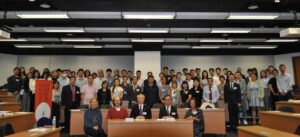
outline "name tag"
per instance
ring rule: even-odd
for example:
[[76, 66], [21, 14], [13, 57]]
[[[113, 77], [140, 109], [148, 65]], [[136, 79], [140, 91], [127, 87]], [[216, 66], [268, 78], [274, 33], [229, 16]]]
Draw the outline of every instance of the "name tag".
[[187, 92], [189, 91], [185, 91], [185, 94], [189, 93]]
[[120, 111], [120, 108], [116, 108], [116, 111]]
[[19, 82], [19, 79], [16, 79], [17, 82]]
[[237, 87], [232, 88], [235, 90], [237, 90]]
[[176, 113], [174, 112], [172, 112], [172, 115], [176, 115]]
[[161, 91], [166, 91], [164, 89]]
[[128, 93], [124, 91], [124, 94], [126, 94]]
[[76, 94], [79, 94], [81, 92], [77, 91], [76, 90]]
[[141, 89], [136, 89], [137, 92], [141, 91], [139, 90]]
[[195, 116], [197, 113], [197, 111], [192, 112]]
[[143, 115], [147, 115], [147, 112], [143, 112]]
[[199, 93], [201, 91], [196, 91], [196, 93]]

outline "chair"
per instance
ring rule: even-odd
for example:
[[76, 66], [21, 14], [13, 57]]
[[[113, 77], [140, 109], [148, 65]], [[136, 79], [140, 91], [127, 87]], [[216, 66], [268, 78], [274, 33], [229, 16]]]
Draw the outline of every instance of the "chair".
[[2, 125], [2, 131], [1, 129], [2, 133], [1, 135], [3, 136], [7, 136], [15, 133], [13, 128], [11, 124], [10, 123], [6, 123]]
[[300, 124], [299, 124], [295, 132], [296, 135], [300, 135]]
[[286, 112], [295, 113], [295, 110], [291, 107], [287, 106], [283, 106], [278, 109], [278, 110], [282, 112]]
[[49, 126], [50, 125], [51, 127], [52, 123], [52, 120], [48, 118], [44, 117], [42, 118], [40, 118], [37, 122], [37, 127], [43, 127], [47, 125]]

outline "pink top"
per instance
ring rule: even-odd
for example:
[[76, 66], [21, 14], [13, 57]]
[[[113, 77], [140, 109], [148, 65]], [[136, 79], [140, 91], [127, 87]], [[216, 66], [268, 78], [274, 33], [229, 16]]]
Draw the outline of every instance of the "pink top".
[[93, 99], [97, 93], [97, 87], [93, 85], [91, 86], [90, 86], [87, 84], [83, 86], [82, 93], [84, 96], [83, 100], [83, 104], [89, 105], [91, 99]]

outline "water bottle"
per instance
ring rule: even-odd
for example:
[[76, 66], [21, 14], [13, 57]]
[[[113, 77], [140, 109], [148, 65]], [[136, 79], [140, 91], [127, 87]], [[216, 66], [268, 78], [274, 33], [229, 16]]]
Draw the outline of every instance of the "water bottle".
[[53, 129], [57, 128], [56, 127], [56, 118], [57, 117], [53, 116], [52, 123]]

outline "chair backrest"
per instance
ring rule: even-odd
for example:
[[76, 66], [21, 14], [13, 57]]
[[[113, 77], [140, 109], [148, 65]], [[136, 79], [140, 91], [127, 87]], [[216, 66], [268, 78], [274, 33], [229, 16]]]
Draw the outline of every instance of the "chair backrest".
[[282, 112], [288, 112], [295, 113], [295, 110], [291, 107], [287, 106], [283, 106], [278, 109], [278, 110]]
[[299, 124], [295, 132], [296, 135], [300, 135], [300, 124]]
[[40, 118], [37, 122], [37, 127], [43, 127], [47, 125], [52, 125], [52, 120], [48, 118], [44, 117], [42, 118]]
[[7, 136], [15, 133], [13, 128], [11, 124], [10, 123], [6, 123], [2, 125], [2, 134], [3, 136]]

